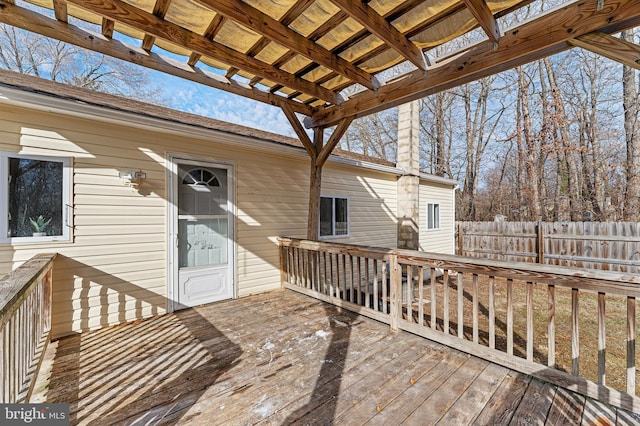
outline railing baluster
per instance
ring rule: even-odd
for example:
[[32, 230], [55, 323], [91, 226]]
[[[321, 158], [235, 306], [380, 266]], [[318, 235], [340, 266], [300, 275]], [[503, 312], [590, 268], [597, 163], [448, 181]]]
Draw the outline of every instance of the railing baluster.
[[363, 305], [361, 288], [362, 276], [361, 268], [362, 266], [361, 262], [361, 258], [359, 255], [357, 258], [357, 297], [356, 299], [358, 304]]
[[343, 274], [344, 256], [340, 254], [336, 254], [336, 297], [340, 299], [344, 298], [343, 286], [344, 278]]
[[579, 294], [579, 290], [575, 288], [572, 288], [572, 292], [571, 301], [572, 306], [571, 310], [572, 314], [572, 330], [571, 334], [572, 348], [572, 374], [578, 377], [579, 373], [579, 359], [580, 355], [579, 338], [579, 302], [578, 298]]
[[385, 314], [389, 314], [388, 286], [389, 280], [388, 261], [382, 261], [382, 305], [383, 309], [382, 310]]
[[[336, 297], [336, 292], [337, 294], [335, 282], [336, 284], [338, 281], [337, 265], [338, 259], [337, 261], [337, 256], [333, 254], [330, 254], [330, 294], [332, 297]], [[335, 259], [336, 267], [334, 270], [334, 260]]]
[[314, 286], [313, 277], [313, 267], [312, 254], [310, 250], [306, 250], [305, 253], [306, 253], [305, 260], [305, 276], [306, 288], [313, 289], [314, 289], [313, 284]]
[[287, 247], [287, 280], [285, 280], [289, 283], [295, 283], [295, 279], [294, 266], [293, 268], [294, 262], [294, 257], [293, 248], [289, 247]]
[[342, 255], [342, 278], [343, 278], [341, 283], [342, 293], [341, 299], [344, 300], [348, 300], [347, 295], [347, 268], [346, 263], [348, 255]]
[[479, 317], [478, 319], [479, 311], [478, 288], [478, 275], [474, 273], [472, 277], [473, 289], [472, 299], [473, 303], [473, 342], [477, 344], [479, 340]]
[[380, 303], [379, 301], [378, 274], [378, 260], [374, 258], [373, 263], [373, 299], [374, 305], [372, 308], [379, 312]]
[[555, 285], [548, 285], [548, 344], [547, 342], [548, 350], [548, 356], [547, 365], [550, 367], [555, 368], [555, 300]]
[[328, 294], [327, 281], [327, 267], [326, 260], [327, 252], [323, 251], [319, 253], [320, 257], [320, 292], [326, 295]]
[[488, 280], [489, 292], [489, 346], [491, 349], [495, 349], [495, 279], [493, 276], [489, 276]]
[[300, 253], [301, 249], [295, 247], [294, 252], [294, 274], [295, 284], [299, 286], [301, 286], [302, 282], [301, 270], [300, 265]]
[[430, 293], [431, 301], [430, 299], [431, 309], [431, 323], [430, 325], [432, 330], [437, 330], [437, 309], [436, 286], [436, 270], [429, 267], [430, 281]]
[[528, 361], [533, 361], [534, 328], [534, 319], [533, 292], [533, 286], [534, 286], [532, 282], [526, 282], [526, 309], [527, 323], [526, 336], [527, 334], [526, 343], [526, 357]]
[[349, 301], [355, 303], [355, 298], [353, 286], [354, 282], [353, 276], [354, 276], [353, 260], [353, 256], [349, 255], [347, 255], [347, 259], [349, 259], [349, 280], [347, 283], [348, 291], [347, 289], [348, 299]]
[[15, 327], [15, 319], [13, 316], [9, 321], [9, 343], [8, 347], [9, 363], [9, 401], [15, 401], [17, 396], [16, 389], [17, 378], [16, 363], [15, 359], [16, 355], [16, 351], [11, 349], [17, 347]]
[[406, 302], [403, 299], [403, 304], [406, 303], [407, 308], [406, 307], [407, 313], [407, 321], [413, 322], [413, 310], [412, 306], [413, 292], [413, 269], [411, 265], [406, 265], [406, 273], [407, 279], [405, 293], [407, 294], [402, 298], [405, 299], [406, 297]]
[[365, 307], [367, 308], [371, 308], [370, 303], [370, 264], [369, 259], [367, 256], [365, 259]]
[[314, 288], [319, 292], [324, 293], [323, 289], [322, 276], [322, 263], [321, 252], [316, 251], [312, 253], [312, 257], [314, 265], [314, 271], [315, 279], [314, 277], [315, 284]]
[[627, 321], [626, 356], [626, 392], [635, 396], [636, 366], [635, 362], [636, 352], [636, 301], [635, 297], [627, 297]]
[[507, 281], [507, 352], [509, 355], [513, 355], [513, 280], [509, 278]]
[[605, 293], [599, 292], [598, 297], [597, 313], [598, 315], [598, 383], [606, 386], [606, 321], [605, 298]]
[[464, 294], [463, 273], [458, 271], [457, 276], [457, 329], [458, 337], [462, 339], [464, 336]]
[[424, 271], [421, 265], [418, 269], [418, 319], [419, 317], [418, 323], [421, 327], [425, 325], [424, 318], [424, 280], [423, 282], [424, 277], [423, 275]]
[[391, 284], [390, 295], [391, 315], [390, 322], [391, 330], [395, 331], [399, 330], [399, 325], [402, 312], [402, 267], [398, 263], [398, 259], [396, 255], [392, 255], [390, 259], [390, 272]]
[[450, 331], [449, 324], [449, 292], [448, 279], [449, 271], [445, 269], [444, 273], [443, 302], [443, 332], [448, 335]]

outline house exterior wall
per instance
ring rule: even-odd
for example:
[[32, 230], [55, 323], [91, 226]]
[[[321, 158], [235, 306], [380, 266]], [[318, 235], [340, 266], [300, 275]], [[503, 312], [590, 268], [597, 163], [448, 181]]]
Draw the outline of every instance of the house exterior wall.
[[[432, 252], [446, 254], [455, 254], [455, 192], [451, 185], [423, 181], [420, 186], [420, 246], [419, 250], [428, 252]], [[440, 227], [437, 229], [427, 229], [427, 205], [430, 203], [438, 203], [440, 206]]]
[[383, 247], [396, 247], [396, 225], [397, 221], [396, 210], [397, 198], [396, 183], [397, 177], [391, 174], [370, 172], [364, 174], [358, 169], [327, 163], [323, 171], [321, 195], [345, 197], [349, 199], [349, 237], [320, 238], [325, 241]]
[[[309, 180], [309, 163], [303, 150], [286, 149], [275, 152], [257, 143], [252, 147], [237, 146], [229, 136], [194, 137], [28, 109], [2, 104], [0, 108], [0, 151], [72, 158], [74, 228], [72, 242], [0, 243], [0, 276], [39, 253], [58, 252], [54, 273], [54, 290], [53, 336], [58, 337], [80, 331], [133, 320], [163, 313], [167, 310], [168, 260], [167, 154], [176, 154], [234, 164], [236, 188], [237, 295], [241, 296], [280, 288], [279, 254], [276, 238], [281, 235], [304, 238], [306, 234]], [[329, 161], [323, 173], [322, 194], [348, 196], [350, 209], [350, 232], [348, 237], [332, 240], [348, 243], [396, 247], [396, 175]], [[136, 191], [121, 183], [118, 171], [137, 169], [146, 172], [147, 178]]]

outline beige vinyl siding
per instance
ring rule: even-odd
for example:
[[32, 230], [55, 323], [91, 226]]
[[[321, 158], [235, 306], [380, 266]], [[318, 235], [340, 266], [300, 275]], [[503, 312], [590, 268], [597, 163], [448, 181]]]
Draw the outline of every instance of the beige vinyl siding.
[[[305, 156], [291, 157], [233, 147], [223, 139], [201, 140], [107, 123], [5, 106], [0, 106], [0, 151], [72, 158], [73, 178], [74, 229], [72, 242], [0, 244], [0, 273], [8, 272], [37, 253], [55, 251], [60, 253], [54, 272], [54, 337], [82, 330], [128, 321], [165, 312], [167, 305], [167, 242], [166, 157], [170, 153], [234, 164], [235, 169], [237, 216], [235, 221], [237, 247], [236, 262], [238, 296], [280, 288], [280, 278], [277, 236], [306, 237], [309, 167]], [[148, 175], [137, 191], [124, 186], [117, 175], [120, 170], [141, 169]]]
[[[421, 179], [420, 188], [420, 220], [420, 228], [419, 245], [421, 251], [449, 254], [455, 254], [454, 237], [455, 225], [454, 191], [452, 186], [425, 181]], [[427, 229], [427, 203], [435, 203], [440, 205], [440, 225], [439, 229]]]
[[[0, 151], [72, 158], [73, 236], [72, 241], [58, 242], [0, 244], [0, 274], [6, 273], [38, 253], [55, 251], [60, 254], [54, 266], [54, 289], [53, 336], [58, 337], [75, 332], [157, 315], [166, 311], [168, 278], [167, 158], [169, 154], [233, 164], [235, 179], [236, 288], [239, 296], [280, 288], [278, 236], [305, 237], [307, 230], [309, 178], [309, 161], [303, 150], [287, 149], [276, 152], [265, 148], [268, 144], [237, 136], [211, 132], [199, 138], [119, 124], [3, 105], [0, 109]], [[335, 241], [389, 247], [396, 247], [396, 175], [330, 162], [324, 168], [322, 194], [348, 197], [350, 210], [350, 236]], [[148, 176], [136, 191], [124, 186], [117, 172], [139, 168]], [[441, 196], [441, 226], [453, 226], [453, 217], [448, 223], [445, 218], [452, 206], [446, 207], [446, 200], [452, 202], [451, 190], [436, 190]], [[237, 145], [238, 139], [252, 144]]]
[[323, 196], [347, 197], [349, 201], [349, 237], [322, 238], [327, 241], [393, 248], [397, 247], [397, 177], [393, 175], [366, 170], [359, 170], [339, 165], [327, 164], [323, 171], [321, 192]]

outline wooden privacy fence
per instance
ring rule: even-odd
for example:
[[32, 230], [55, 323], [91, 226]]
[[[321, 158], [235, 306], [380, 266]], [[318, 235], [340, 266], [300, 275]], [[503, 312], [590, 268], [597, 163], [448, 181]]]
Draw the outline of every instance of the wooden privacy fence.
[[639, 385], [636, 369], [636, 297], [640, 296], [640, 277], [602, 271], [588, 271], [525, 263], [513, 263], [464, 257], [281, 238], [281, 262], [283, 286], [383, 322], [395, 330], [405, 330], [608, 403], [629, 410], [640, 411], [640, 399], [635, 396]]
[[607, 270], [640, 274], [640, 223], [636, 222], [457, 222], [456, 233], [456, 254], [464, 256], [489, 258], [498, 260], [528, 262], [582, 268]]
[[15, 270], [0, 279], [0, 403], [27, 402], [31, 394], [36, 376], [48, 343], [51, 324], [51, 298], [52, 268], [56, 254], [42, 254], [34, 257]]

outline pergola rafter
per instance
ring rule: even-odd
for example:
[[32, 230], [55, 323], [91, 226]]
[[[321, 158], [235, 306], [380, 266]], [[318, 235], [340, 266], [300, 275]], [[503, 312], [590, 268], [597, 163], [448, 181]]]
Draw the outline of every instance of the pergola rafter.
[[305, 56], [317, 63], [335, 71], [359, 84], [372, 90], [377, 88], [379, 84], [375, 78], [365, 71], [342, 58], [332, 53], [322, 46], [311, 41], [299, 33], [291, 29], [279, 21], [260, 11], [238, 0], [197, 0], [201, 3], [242, 25], [255, 31], [270, 40], [288, 48], [295, 53]]

